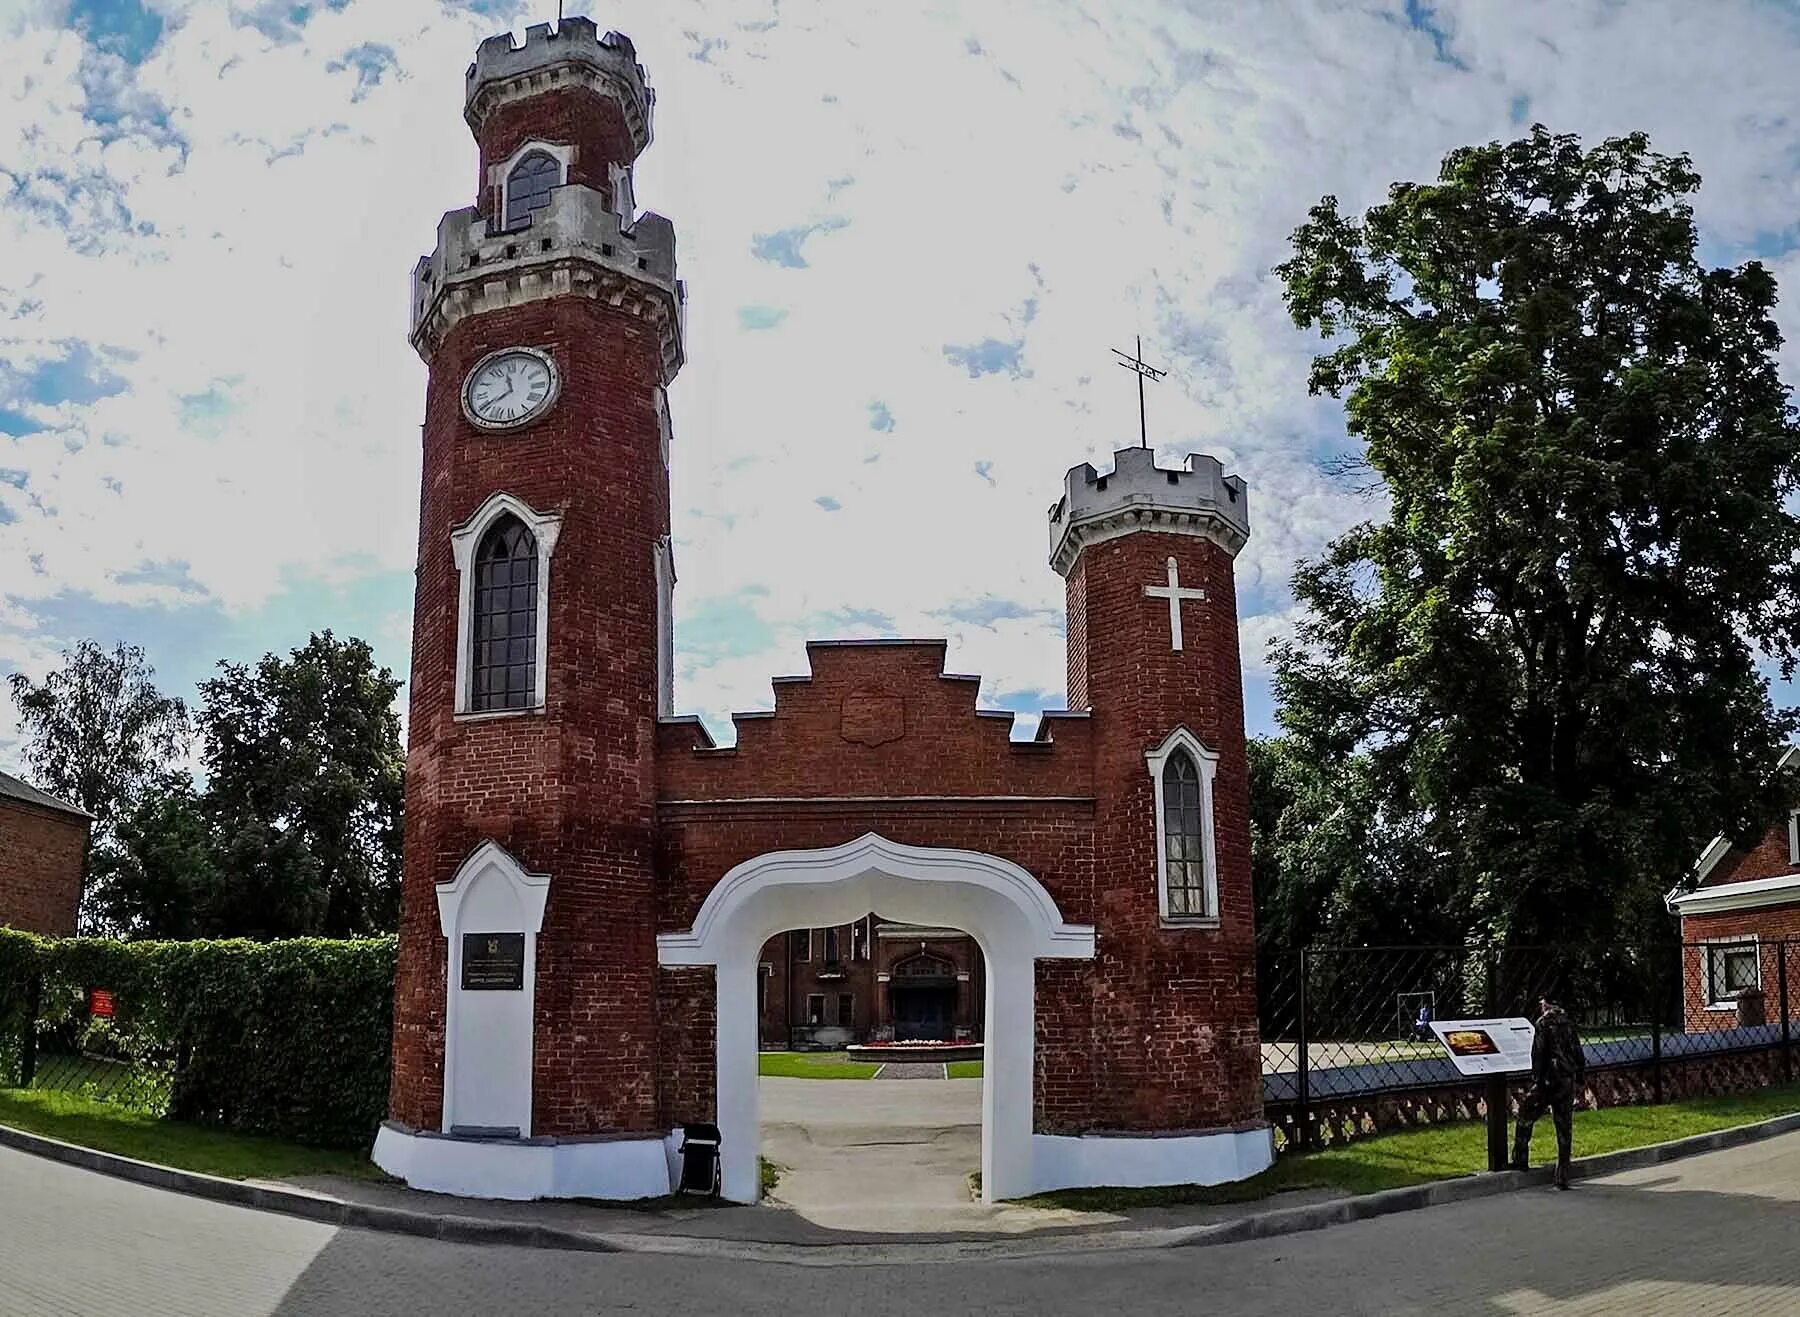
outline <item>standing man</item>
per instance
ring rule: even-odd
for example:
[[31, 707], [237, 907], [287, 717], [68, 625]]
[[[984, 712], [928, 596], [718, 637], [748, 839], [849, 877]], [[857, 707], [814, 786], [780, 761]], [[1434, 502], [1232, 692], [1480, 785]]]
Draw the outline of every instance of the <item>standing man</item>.
[[1585, 1057], [1575, 1026], [1558, 1004], [1540, 995], [1532, 1049], [1533, 1085], [1520, 1106], [1512, 1162], [1514, 1169], [1524, 1170], [1529, 1168], [1529, 1146], [1534, 1123], [1548, 1110], [1552, 1116], [1559, 1147], [1554, 1182], [1558, 1189], [1568, 1190], [1572, 1143], [1572, 1109], [1584, 1081]]

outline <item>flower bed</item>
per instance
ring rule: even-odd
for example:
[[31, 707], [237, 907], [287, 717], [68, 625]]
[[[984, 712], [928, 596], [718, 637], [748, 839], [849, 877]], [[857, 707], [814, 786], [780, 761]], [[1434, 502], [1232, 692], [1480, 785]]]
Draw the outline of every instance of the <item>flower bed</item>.
[[849, 1060], [880, 1063], [887, 1062], [941, 1062], [981, 1060], [985, 1057], [982, 1043], [965, 1041], [957, 1042], [918, 1040], [913, 1041], [852, 1044], [845, 1049]]

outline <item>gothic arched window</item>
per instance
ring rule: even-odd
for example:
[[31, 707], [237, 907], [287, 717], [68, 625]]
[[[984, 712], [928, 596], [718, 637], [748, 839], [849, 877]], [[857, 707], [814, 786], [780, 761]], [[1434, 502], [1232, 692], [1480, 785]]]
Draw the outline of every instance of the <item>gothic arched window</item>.
[[562, 183], [562, 165], [555, 157], [546, 152], [533, 150], [520, 159], [507, 175], [505, 190], [505, 228], [509, 230], [529, 225], [537, 212], [548, 205], [551, 191]]
[[1162, 797], [1165, 875], [1169, 916], [1176, 917], [1209, 916], [1205, 876], [1205, 823], [1201, 776], [1195, 761], [1185, 749], [1176, 749], [1164, 763]]
[[496, 520], [482, 538], [476, 552], [473, 602], [470, 707], [475, 712], [529, 708], [536, 703], [537, 673], [538, 548], [532, 533], [517, 517], [507, 513]]

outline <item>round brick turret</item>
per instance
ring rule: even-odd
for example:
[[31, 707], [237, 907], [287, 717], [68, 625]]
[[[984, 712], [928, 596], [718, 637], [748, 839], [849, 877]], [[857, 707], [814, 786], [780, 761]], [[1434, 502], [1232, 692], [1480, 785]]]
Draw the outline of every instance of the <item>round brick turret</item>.
[[[430, 368], [423, 428], [422, 494], [410, 698], [403, 906], [396, 1003], [392, 1116], [411, 1127], [435, 1131], [445, 1121], [447, 950], [438, 897], [483, 843], [496, 844], [527, 873], [554, 875], [536, 942], [528, 1137], [643, 1133], [657, 1131], [653, 842], [656, 727], [664, 685], [658, 655], [670, 566], [665, 387], [681, 364], [680, 301], [671, 224], [652, 215], [625, 230], [602, 189], [608, 165], [632, 160], [648, 140], [650, 94], [629, 42], [571, 18], [556, 33], [536, 25], [521, 48], [504, 35], [483, 43], [468, 76], [468, 116], [486, 159], [530, 139], [574, 145], [567, 177], [525, 227], [500, 234], [478, 210], [450, 211], [439, 224], [437, 249], [413, 270], [413, 344]], [[523, 710], [473, 711], [468, 693], [471, 530], [499, 499], [524, 510], [541, 550], [541, 698]], [[465, 410], [464, 382], [482, 359], [505, 348], [525, 348], [553, 362], [557, 383], [550, 405], [532, 422], [498, 431], [479, 427]]]
[[529, 26], [521, 46], [507, 33], [483, 41], [465, 75], [465, 118], [480, 148], [479, 209], [492, 218], [498, 203], [498, 172], [521, 148], [534, 141], [573, 148], [565, 181], [590, 186], [604, 194], [608, 208], [616, 208], [614, 170], [628, 170], [651, 141], [654, 92], [628, 38], [613, 31], [601, 36], [591, 19], [570, 16], [554, 29], [548, 23]]
[[[1089, 712], [1092, 721], [1097, 959], [1092, 1004], [1094, 1124], [1125, 1130], [1218, 1129], [1261, 1120], [1262, 1086], [1257, 1019], [1246, 752], [1233, 559], [1250, 535], [1245, 483], [1210, 457], [1190, 454], [1183, 469], [1162, 469], [1146, 447], [1116, 451], [1113, 470], [1103, 475], [1086, 463], [1067, 472], [1064, 496], [1050, 509], [1051, 564], [1066, 580], [1068, 704]], [[1171, 920], [1158, 899], [1157, 793], [1147, 758], [1180, 728], [1217, 756], [1210, 822], [1215, 846], [1217, 908], [1205, 917]], [[1179, 646], [1171, 615], [1170, 587], [1181, 590]]]

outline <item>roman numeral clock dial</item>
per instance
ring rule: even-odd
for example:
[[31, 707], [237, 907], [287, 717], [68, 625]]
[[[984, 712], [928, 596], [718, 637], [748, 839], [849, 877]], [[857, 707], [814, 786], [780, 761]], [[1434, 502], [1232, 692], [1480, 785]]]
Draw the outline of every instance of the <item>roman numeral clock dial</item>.
[[553, 360], [548, 354], [533, 348], [513, 347], [488, 354], [471, 369], [462, 389], [463, 413], [472, 424], [487, 430], [507, 430], [527, 425], [542, 416], [554, 402], [559, 388], [559, 377]]

